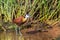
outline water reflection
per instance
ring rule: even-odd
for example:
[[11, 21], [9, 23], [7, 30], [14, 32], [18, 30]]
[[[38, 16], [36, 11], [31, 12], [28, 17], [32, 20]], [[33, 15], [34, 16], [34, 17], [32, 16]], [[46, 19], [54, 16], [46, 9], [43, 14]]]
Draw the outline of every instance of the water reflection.
[[1, 30], [0, 35], [0, 40], [24, 40], [22, 36], [18, 35], [15, 34], [17, 33], [13, 31], [3, 32]]

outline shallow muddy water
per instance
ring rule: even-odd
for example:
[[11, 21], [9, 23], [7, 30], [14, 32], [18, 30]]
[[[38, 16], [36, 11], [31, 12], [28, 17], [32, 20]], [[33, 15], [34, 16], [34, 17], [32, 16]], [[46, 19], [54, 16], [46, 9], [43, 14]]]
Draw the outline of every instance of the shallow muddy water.
[[0, 31], [0, 40], [23, 40], [23, 37], [19, 35], [16, 34], [16, 32], [12, 32], [8, 31], [9, 32], [4, 32]]

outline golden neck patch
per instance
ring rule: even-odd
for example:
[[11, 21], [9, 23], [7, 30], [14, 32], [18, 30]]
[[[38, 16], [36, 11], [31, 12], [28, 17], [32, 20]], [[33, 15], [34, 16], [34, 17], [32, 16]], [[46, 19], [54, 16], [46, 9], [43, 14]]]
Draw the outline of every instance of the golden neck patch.
[[28, 18], [23, 18], [22, 22], [25, 22], [27, 19]]

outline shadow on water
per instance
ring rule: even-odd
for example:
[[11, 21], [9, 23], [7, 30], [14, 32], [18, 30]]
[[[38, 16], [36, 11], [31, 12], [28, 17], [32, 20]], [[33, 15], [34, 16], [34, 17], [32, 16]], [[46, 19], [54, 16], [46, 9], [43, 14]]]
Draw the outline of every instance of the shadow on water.
[[41, 32], [41, 30], [37, 30], [33, 31], [25, 32], [28, 34], [35, 34], [39, 32]]
[[13, 31], [10, 31], [6, 32], [0, 31], [0, 40], [24, 40], [22, 36], [18, 35], [15, 35], [17, 34]]

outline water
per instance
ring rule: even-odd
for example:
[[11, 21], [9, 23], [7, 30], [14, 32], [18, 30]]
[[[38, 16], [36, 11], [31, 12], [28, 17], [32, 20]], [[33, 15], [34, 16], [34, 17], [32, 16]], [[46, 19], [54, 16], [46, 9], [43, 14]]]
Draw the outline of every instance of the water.
[[0, 40], [24, 40], [24, 38], [18, 34], [18, 35], [15, 34], [17, 33], [12, 31], [4, 32], [1, 31], [0, 34]]

